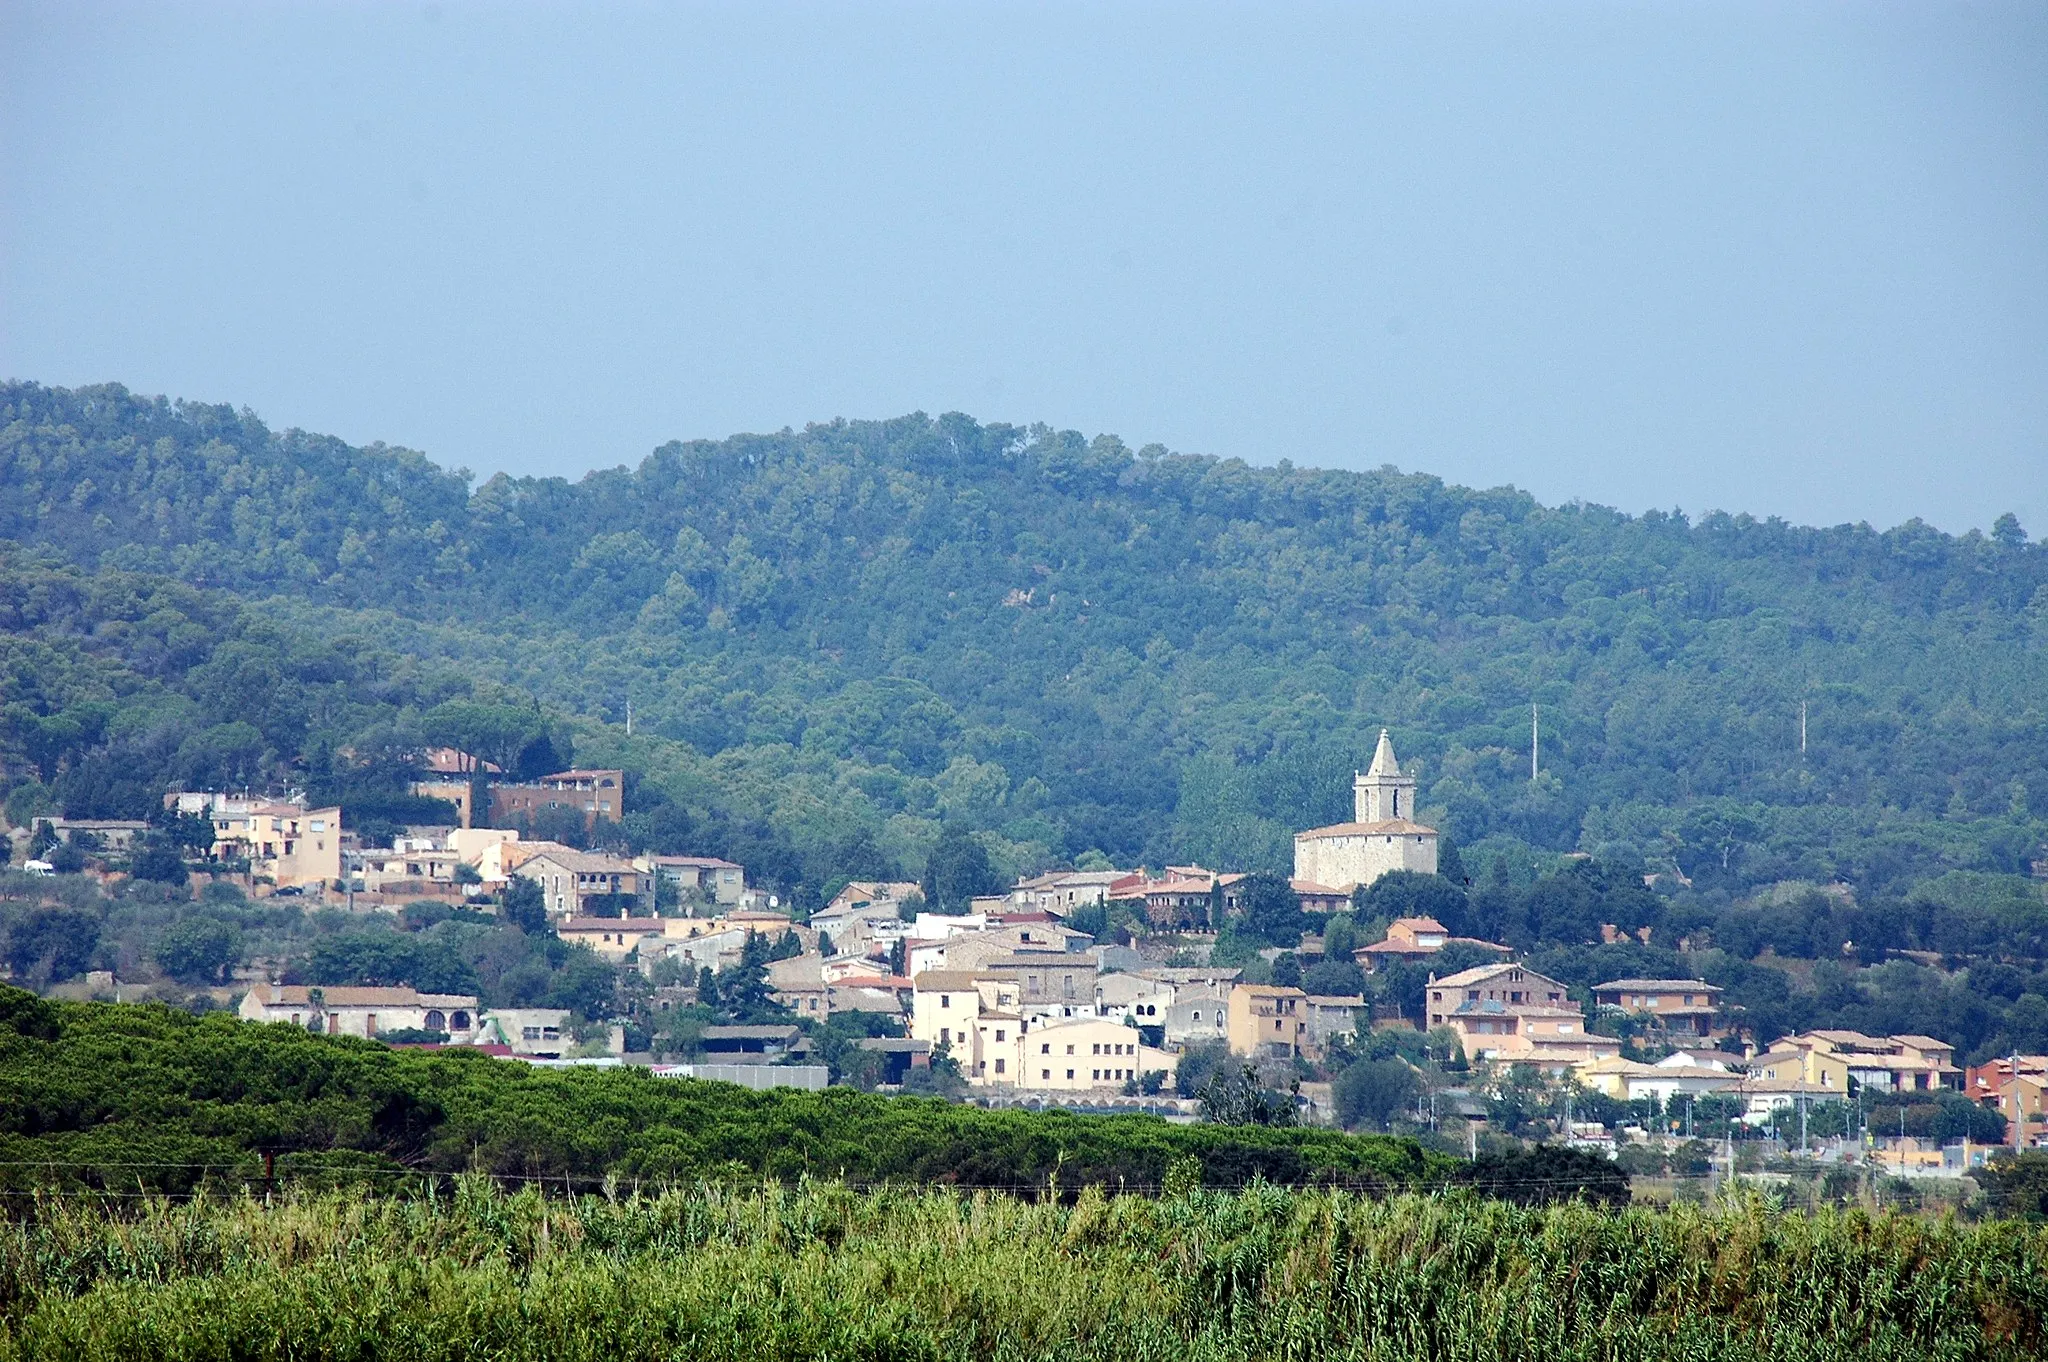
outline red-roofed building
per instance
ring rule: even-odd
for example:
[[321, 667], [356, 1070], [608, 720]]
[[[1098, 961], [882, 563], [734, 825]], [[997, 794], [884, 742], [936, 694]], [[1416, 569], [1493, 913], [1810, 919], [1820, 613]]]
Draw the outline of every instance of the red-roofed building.
[[1472, 938], [1452, 937], [1441, 923], [1430, 917], [1399, 918], [1388, 926], [1386, 939], [1357, 949], [1353, 956], [1366, 973], [1375, 973], [1391, 964], [1426, 959], [1453, 943], [1475, 946], [1504, 955], [1511, 954], [1511, 947]]

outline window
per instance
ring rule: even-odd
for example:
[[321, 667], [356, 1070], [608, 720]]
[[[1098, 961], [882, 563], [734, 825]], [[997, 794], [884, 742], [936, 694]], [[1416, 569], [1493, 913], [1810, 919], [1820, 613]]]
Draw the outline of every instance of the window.
[[1042, 1069], [1041, 1074], [1042, 1080], [1050, 1081], [1051, 1076], [1051, 1069]]
[[[1072, 1043], [1065, 1047], [1065, 1053], [1069, 1056], [1075, 1055], [1075, 1047]], [[1071, 1071], [1068, 1077], [1072, 1076]]]
[[1006, 1030], [1003, 1028], [997, 1028], [995, 1034], [995, 1038], [997, 1042], [1003, 1042], [1006, 1038]]
[[1478, 989], [1467, 990], [1467, 1001], [1478, 1001], [1481, 995]]
[[1051, 1053], [1051, 1047], [1049, 1043], [1045, 1043], [1041, 1045], [1041, 1053], [1048, 1055]]
[[941, 1008], [950, 1008], [950, 995], [940, 994], [940, 1004]]
[[950, 1028], [941, 1027], [941, 1044], [950, 1044], [951, 1038], [951, 1033]]
[[1091, 1054], [1098, 1056], [1102, 1053], [1101, 1047], [1099, 1043], [1098, 1043], [1091, 1046]]
[[1101, 1077], [1101, 1069], [1091, 1070], [1091, 1081], [1100, 1081]]
[[1075, 1070], [1070, 1068], [1065, 1071], [1066, 1079], [1072, 1081], [1075, 1077]]

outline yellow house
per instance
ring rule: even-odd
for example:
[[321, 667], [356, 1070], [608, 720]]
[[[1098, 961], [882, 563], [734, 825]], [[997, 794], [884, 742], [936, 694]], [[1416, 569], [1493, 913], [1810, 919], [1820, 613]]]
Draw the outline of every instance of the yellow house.
[[1229, 996], [1227, 1033], [1230, 1052], [1242, 1056], [1259, 1058], [1294, 1057], [1300, 1054], [1308, 1037], [1307, 995], [1302, 989], [1241, 983], [1234, 986]]
[[[1009, 1058], [1010, 1080], [1019, 1088], [1047, 1091], [1079, 1091], [1117, 1087], [1153, 1072], [1163, 1073], [1170, 1083], [1178, 1062], [1174, 1054], [1142, 1044], [1138, 1029], [1105, 1018], [1051, 1020], [1020, 1031], [1011, 1057], [996, 1057], [995, 1064]], [[988, 1081], [1003, 1082], [1003, 1078], [992, 1070]]]
[[1007, 1080], [1013, 1065], [1015, 1038], [1023, 1023], [1017, 1012], [1017, 984], [1013, 981], [978, 977], [973, 971], [927, 970], [914, 976], [910, 1038], [927, 1042], [935, 1050], [943, 1044], [970, 1081], [996, 1081], [997, 1070], [992, 1061], [1000, 1058], [1002, 1079]]
[[1772, 1079], [1802, 1081], [1845, 1095], [1855, 1091], [1930, 1091], [1961, 1086], [1962, 1072], [1952, 1063], [1953, 1047], [1937, 1039], [1919, 1035], [1875, 1037], [1844, 1029], [1823, 1029], [1782, 1038], [1752, 1062], [1751, 1073]]
[[555, 927], [556, 935], [566, 943], [585, 945], [602, 957], [615, 963], [623, 960], [647, 938], [660, 938], [663, 934], [663, 920], [651, 918], [579, 917], [565, 920]]
[[269, 878], [277, 887], [319, 885], [341, 878], [341, 808], [307, 809], [299, 804], [217, 805], [209, 815], [214, 827], [213, 855], [217, 858], [248, 860], [252, 876]]

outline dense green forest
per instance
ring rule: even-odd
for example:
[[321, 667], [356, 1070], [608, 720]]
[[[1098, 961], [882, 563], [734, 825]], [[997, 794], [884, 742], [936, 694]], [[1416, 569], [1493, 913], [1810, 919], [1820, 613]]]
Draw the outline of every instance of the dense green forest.
[[[629, 760], [722, 838], [754, 838], [765, 875], [815, 886], [858, 855], [914, 868], [946, 819], [983, 830], [1011, 862], [1196, 857], [1228, 866], [1281, 866], [1292, 830], [1344, 814], [1349, 772], [1385, 723], [1420, 776], [1424, 812], [1464, 843], [1591, 851], [1737, 889], [1794, 878], [1892, 890], [1953, 868], [2024, 875], [2041, 849], [2048, 793], [2048, 553], [2007, 517], [1989, 535], [1948, 536], [1916, 522], [1889, 531], [1541, 505], [1515, 490], [1469, 491], [1420, 475], [1261, 468], [1062, 432], [920, 416], [663, 446], [639, 464], [566, 479], [469, 479], [410, 451], [269, 429], [245, 410], [16, 382], [0, 388], [0, 537], [25, 546], [0, 561], [7, 653], [0, 679], [11, 749], [70, 808], [132, 813], [144, 784], [305, 777], [336, 748], [371, 756], [452, 699], [539, 702], [590, 760]], [[1528, 779], [1530, 705], [1543, 716], [1543, 772]]]
[[[1318, 1181], [1385, 1188], [1477, 1181], [1484, 1189], [1488, 1172], [1403, 1139], [1302, 1128], [1171, 1124], [1151, 1116], [1081, 1117], [1061, 1112], [993, 1111], [931, 1099], [879, 1097], [845, 1088], [753, 1092], [723, 1084], [656, 1078], [639, 1069], [544, 1071], [477, 1052], [396, 1051], [373, 1042], [314, 1036], [291, 1026], [250, 1027], [228, 1016], [199, 1017], [160, 1007], [54, 1003], [0, 985], [0, 1189], [52, 1185], [183, 1192], [208, 1183], [241, 1187], [269, 1152], [290, 1176], [369, 1179], [470, 1171], [591, 1186], [608, 1176], [656, 1181], [817, 1177], [1013, 1188], [1161, 1184], [1175, 1159], [1192, 1160], [1205, 1184], [1235, 1187], [1255, 1177], [1287, 1183]], [[1626, 1179], [1604, 1161], [1553, 1150], [1557, 1163], [1523, 1193], [1627, 1200]]]
[[[945, 826], [972, 831], [1003, 874], [1059, 864], [1197, 859], [1220, 868], [1285, 869], [1292, 830], [1347, 816], [1349, 777], [1385, 724], [1420, 781], [1422, 812], [1460, 848], [1448, 885], [1393, 886], [1359, 910], [1359, 926], [1417, 906], [1519, 946], [1576, 985], [1598, 972], [1699, 971], [1725, 986], [1764, 1036], [1826, 1020], [1942, 1034], [1971, 1051], [2048, 1046], [2048, 914], [2034, 869], [2048, 850], [2048, 551], [2006, 516], [1988, 536], [1616, 511], [1457, 488], [1422, 475], [1254, 467], [1055, 431], [922, 416], [661, 447], [640, 464], [569, 480], [494, 478], [480, 486], [409, 451], [270, 430], [248, 411], [17, 382], [0, 388], [0, 749], [8, 817], [147, 815], [167, 786], [301, 786], [373, 834], [435, 815], [406, 793], [414, 752], [447, 741], [529, 774], [571, 761], [629, 769], [627, 846], [728, 855], [804, 907], [846, 876], [918, 875]], [[1650, 934], [1646, 945], [1588, 951], [1603, 922]], [[1531, 705], [1542, 719], [1541, 774], [1528, 775]]]

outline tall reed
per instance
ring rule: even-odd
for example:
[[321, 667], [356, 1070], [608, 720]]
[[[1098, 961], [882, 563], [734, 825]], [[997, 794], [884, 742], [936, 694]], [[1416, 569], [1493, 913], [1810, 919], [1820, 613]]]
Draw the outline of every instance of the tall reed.
[[565, 1201], [465, 1178], [452, 1191], [395, 1197], [341, 1192], [115, 1205], [61, 1196], [21, 1205], [0, 1227], [0, 1359], [125, 1358], [548, 1359], [678, 1358], [1245, 1359], [2029, 1358], [2048, 1348], [2048, 1228], [2008, 1222], [1973, 1225], [1852, 1212], [1781, 1216], [1756, 1201], [1666, 1210], [1525, 1209], [1463, 1195], [1376, 1198], [1264, 1186], [1145, 1199], [1087, 1190], [1070, 1203], [989, 1193], [862, 1191], [832, 1181], [739, 1190], [714, 1184]]

